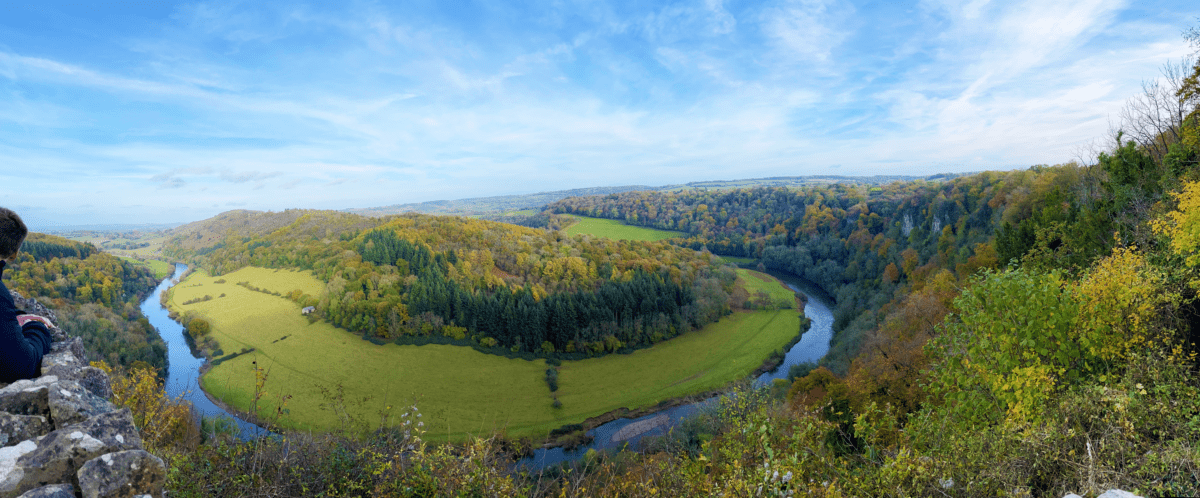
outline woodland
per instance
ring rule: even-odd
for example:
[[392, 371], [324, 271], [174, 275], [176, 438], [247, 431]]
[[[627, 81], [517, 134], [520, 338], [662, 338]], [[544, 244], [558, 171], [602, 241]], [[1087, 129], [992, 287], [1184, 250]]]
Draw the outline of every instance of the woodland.
[[737, 275], [713, 255], [665, 243], [565, 236], [563, 233], [468, 218], [408, 214], [374, 219], [342, 212], [246, 213], [248, 223], [273, 230], [263, 235], [208, 236], [208, 246], [188, 246], [207, 235], [228, 231], [229, 223], [216, 218], [202, 232], [175, 236], [164, 248], [165, 255], [192, 262], [216, 276], [247, 266], [311, 270], [327, 287], [319, 297], [297, 291], [287, 295], [302, 306], [316, 306], [316, 317], [380, 343], [421, 344], [432, 342], [470, 345], [488, 353], [572, 359], [642, 348], [703, 326], [730, 312], [730, 295]]
[[5, 273], [6, 285], [23, 296], [36, 299], [56, 312], [59, 327], [83, 338], [85, 347], [91, 358], [117, 365], [147, 365], [162, 373], [166, 371], [166, 347], [158, 334], [139, 310], [139, 302], [159, 283], [150, 267], [129, 262], [101, 251], [93, 244], [77, 242], [51, 235], [31, 233], [23, 245], [18, 257]]

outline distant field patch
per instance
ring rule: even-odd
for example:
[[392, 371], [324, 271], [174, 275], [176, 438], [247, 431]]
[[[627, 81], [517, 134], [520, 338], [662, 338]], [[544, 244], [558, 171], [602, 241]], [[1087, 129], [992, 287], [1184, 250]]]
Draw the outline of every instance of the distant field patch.
[[128, 261], [132, 263], [148, 267], [154, 272], [156, 278], [160, 280], [173, 273], [174, 270], [174, 266], [164, 261], [151, 259], [149, 260], [139, 260], [129, 257], [121, 256], [121, 259]]
[[662, 230], [628, 225], [616, 220], [574, 216], [580, 221], [565, 230], [567, 234], [572, 235], [585, 234], [595, 236], [621, 240], [656, 241], [685, 236], [682, 232]]
[[[235, 285], [242, 281], [283, 295], [296, 288], [317, 296], [324, 285], [307, 272], [248, 268], [214, 278], [199, 270], [172, 289], [171, 309], [200, 313], [211, 321], [213, 333], [225, 354], [253, 348], [254, 352], [215, 365], [201, 380], [206, 391], [241, 409], [248, 409], [254, 389], [253, 360], [271, 372], [260, 410], [264, 416], [274, 412], [273, 400], [280, 394], [292, 394], [284, 424], [296, 429], [329, 430], [340, 425], [320, 388], [335, 392], [340, 385], [348, 411], [375, 424], [386, 407], [417, 403], [432, 438], [446, 439], [504, 429], [512, 436], [542, 436], [552, 429], [622, 407], [639, 408], [679, 396], [714, 389], [754, 371], [770, 353], [798, 335], [800, 319], [795, 310], [740, 312], [709, 326], [631, 354], [564, 362], [560, 369], [559, 410], [551, 407], [552, 399], [544, 381], [545, 362], [508, 359], [457, 346], [378, 346], [324, 322], [309, 323], [292, 301]], [[180, 303], [207, 295], [214, 299], [186, 305]]]
[[790, 303], [791, 307], [796, 307], [795, 298], [795, 293], [780, 282], [774, 277], [761, 272], [743, 269], [738, 269], [737, 272], [739, 279], [739, 283], [752, 295], [759, 291], [765, 292], [770, 298], [772, 302], [785, 303]]
[[162, 244], [167, 240], [168, 236], [160, 232], [147, 233], [135, 238], [130, 238], [116, 232], [91, 232], [86, 234], [74, 235], [66, 238], [80, 242], [91, 243], [105, 252], [122, 257], [133, 257], [146, 259], [159, 257]]

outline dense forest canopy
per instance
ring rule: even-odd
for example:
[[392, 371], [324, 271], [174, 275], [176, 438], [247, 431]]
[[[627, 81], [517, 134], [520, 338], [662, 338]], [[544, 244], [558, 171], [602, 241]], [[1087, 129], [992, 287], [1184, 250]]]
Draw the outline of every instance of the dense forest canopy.
[[489, 348], [546, 355], [593, 355], [647, 346], [712, 322], [729, 312], [735, 273], [709, 254], [664, 243], [607, 240], [480, 220], [414, 214], [377, 218], [327, 211], [285, 213], [229, 213], [174, 237], [164, 250], [171, 256], [195, 262], [217, 275], [248, 265], [311, 270], [328, 285], [321, 297], [294, 293], [288, 296], [306, 306], [314, 305], [319, 315], [335, 325], [377, 340], [419, 341], [423, 338], [436, 338]]
[[55, 309], [59, 319], [58, 327], [82, 338], [93, 360], [104, 360], [113, 365], [129, 365], [141, 361], [161, 370], [166, 369], [166, 346], [139, 309], [139, 303], [158, 282], [150, 269], [99, 251], [94, 245], [38, 233], [30, 233], [23, 245], [18, 258], [5, 273], [9, 288]]

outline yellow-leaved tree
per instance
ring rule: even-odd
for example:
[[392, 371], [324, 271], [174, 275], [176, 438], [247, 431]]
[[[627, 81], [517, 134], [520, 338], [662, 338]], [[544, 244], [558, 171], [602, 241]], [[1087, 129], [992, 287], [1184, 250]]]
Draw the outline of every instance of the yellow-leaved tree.
[[[1183, 258], [1187, 267], [1195, 269], [1200, 263], [1200, 208], [1200, 182], [1185, 182], [1182, 191], [1174, 194], [1178, 207], [1164, 217], [1153, 221], [1152, 225], [1156, 233], [1170, 237], [1170, 247], [1175, 254]], [[1191, 284], [1195, 287], [1200, 286], [1200, 282], [1193, 280]]]
[[934, 361], [931, 390], [935, 398], [951, 402], [959, 418], [970, 424], [1005, 421], [1019, 426], [1035, 421], [1049, 397], [1064, 387], [1088, 379], [1109, 380], [1126, 364], [1131, 353], [1141, 350], [1151, 341], [1150, 331], [1162, 329], [1150, 325], [1164, 305], [1179, 298], [1165, 291], [1164, 276], [1133, 248], [1116, 248], [1113, 253], [1097, 262], [1077, 284], [1060, 273], [1023, 269], [985, 272], [973, 279], [971, 285], [954, 301], [956, 312], [926, 349]]
[[1145, 347], [1153, 338], [1149, 337], [1152, 321], [1161, 307], [1180, 298], [1164, 289], [1165, 277], [1159, 268], [1149, 264], [1135, 248], [1115, 248], [1112, 254], [1096, 262], [1077, 286], [1081, 318], [1076, 335], [1081, 345], [1089, 356], [1106, 363], [1125, 362], [1131, 353]]
[[148, 367], [134, 367], [129, 369], [115, 368], [102, 361], [90, 363], [109, 375], [114, 403], [118, 406], [130, 408], [134, 421], [148, 450], [157, 452], [170, 448], [192, 448], [200, 439], [190, 404], [180, 398], [171, 399], [166, 393], [155, 369]]

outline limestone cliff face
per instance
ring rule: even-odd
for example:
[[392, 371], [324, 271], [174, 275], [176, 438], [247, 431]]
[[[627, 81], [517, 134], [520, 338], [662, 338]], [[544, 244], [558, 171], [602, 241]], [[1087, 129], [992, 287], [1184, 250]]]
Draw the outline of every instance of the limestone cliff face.
[[[0, 498], [21, 497], [126, 497], [145, 496], [162, 497], [166, 471], [163, 461], [143, 449], [141, 438], [128, 408], [119, 409], [110, 401], [112, 395], [107, 375], [99, 369], [89, 366], [84, 353], [81, 339], [69, 337], [56, 328], [51, 331], [55, 339], [51, 353], [43, 357], [40, 377], [0, 386]], [[55, 318], [54, 313], [37, 303], [12, 293], [17, 306], [29, 312]]]

